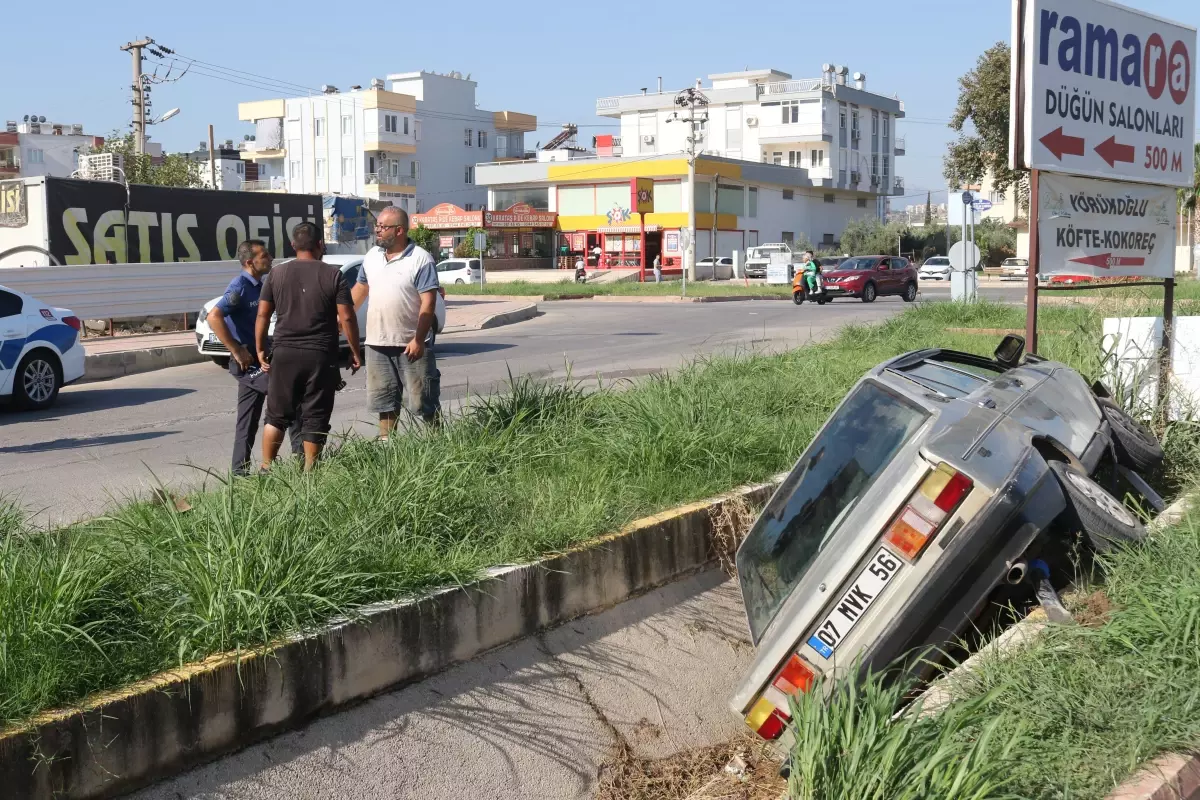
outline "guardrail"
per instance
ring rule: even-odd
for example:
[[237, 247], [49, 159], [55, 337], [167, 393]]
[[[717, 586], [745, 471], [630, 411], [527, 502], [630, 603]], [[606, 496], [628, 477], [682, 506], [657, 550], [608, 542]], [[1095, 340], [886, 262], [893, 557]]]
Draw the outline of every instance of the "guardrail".
[[54, 267], [0, 268], [0, 285], [31, 295], [50, 306], [67, 308], [83, 319], [123, 318], [194, 312], [199, 312], [205, 303], [220, 295], [239, 270], [238, 261], [98, 265]]

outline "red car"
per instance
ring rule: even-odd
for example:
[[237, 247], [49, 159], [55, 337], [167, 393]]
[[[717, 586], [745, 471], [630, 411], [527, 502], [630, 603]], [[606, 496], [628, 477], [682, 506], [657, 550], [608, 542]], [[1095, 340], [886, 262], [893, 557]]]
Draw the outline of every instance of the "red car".
[[901, 257], [873, 255], [848, 258], [834, 269], [822, 272], [826, 294], [831, 299], [837, 297], [856, 297], [867, 303], [873, 302], [878, 296], [899, 295], [907, 302], [914, 302], [918, 293], [918, 281], [917, 270], [908, 259]]

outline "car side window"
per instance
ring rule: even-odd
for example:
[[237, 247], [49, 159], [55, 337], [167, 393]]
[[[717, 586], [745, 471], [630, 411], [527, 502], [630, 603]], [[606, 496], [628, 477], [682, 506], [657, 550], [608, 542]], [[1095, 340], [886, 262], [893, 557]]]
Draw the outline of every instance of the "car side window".
[[21, 314], [23, 309], [23, 302], [20, 297], [12, 293], [5, 291], [0, 291], [0, 318], [15, 316]]
[[889, 263], [889, 259], [882, 259], [876, 264], [876, 269], [885, 271], [890, 269]]
[[358, 264], [351, 266], [343, 271], [343, 277], [346, 284], [353, 287], [357, 282], [360, 268]]
[[461, 264], [458, 262], [447, 260], [436, 265], [436, 272], [446, 272], [461, 269]]
[[480, 261], [477, 259], [473, 259], [469, 261], [469, 268], [473, 270], [480, 270]]
[[987, 382], [985, 378], [949, 367], [927, 361], [923, 361], [911, 367], [899, 371], [902, 375], [931, 390], [950, 397], [960, 397], [969, 394]]
[[892, 268], [898, 270], [902, 270], [906, 268], [907, 264], [906, 259], [897, 257], [890, 259]]

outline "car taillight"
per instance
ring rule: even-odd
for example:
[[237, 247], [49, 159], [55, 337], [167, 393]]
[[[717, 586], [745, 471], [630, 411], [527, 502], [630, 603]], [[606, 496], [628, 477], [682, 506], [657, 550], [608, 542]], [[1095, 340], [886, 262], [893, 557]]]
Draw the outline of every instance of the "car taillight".
[[797, 655], [793, 654], [776, 675], [770, 686], [751, 708], [745, 719], [748, 726], [763, 739], [772, 740], [780, 737], [790, 718], [788, 711], [788, 696], [795, 696], [810, 690], [815, 678], [815, 672]]
[[974, 486], [971, 479], [943, 463], [938, 465], [925, 479], [884, 535], [885, 541], [910, 560], [915, 560], [940, 526], [957, 507]]
[[62, 318], [62, 322], [77, 331], [81, 331], [82, 325], [81, 320], [75, 316], [67, 316]]

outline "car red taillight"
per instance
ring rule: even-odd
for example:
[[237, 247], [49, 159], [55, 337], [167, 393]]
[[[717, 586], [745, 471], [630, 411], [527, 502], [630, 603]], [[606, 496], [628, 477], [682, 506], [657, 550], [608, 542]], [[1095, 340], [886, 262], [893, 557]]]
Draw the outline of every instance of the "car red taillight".
[[765, 693], [755, 702], [745, 719], [750, 728], [763, 739], [772, 740], [780, 737], [790, 717], [788, 710], [788, 696], [795, 696], [810, 690], [815, 680], [815, 672], [807, 663], [796, 654], [792, 654], [777, 674]]
[[62, 318], [62, 322], [77, 331], [81, 331], [82, 325], [81, 320], [75, 316], [67, 316]]
[[884, 540], [911, 561], [916, 559], [937, 530], [959, 505], [973, 487], [971, 479], [943, 463], [938, 465], [925, 479], [884, 535]]

